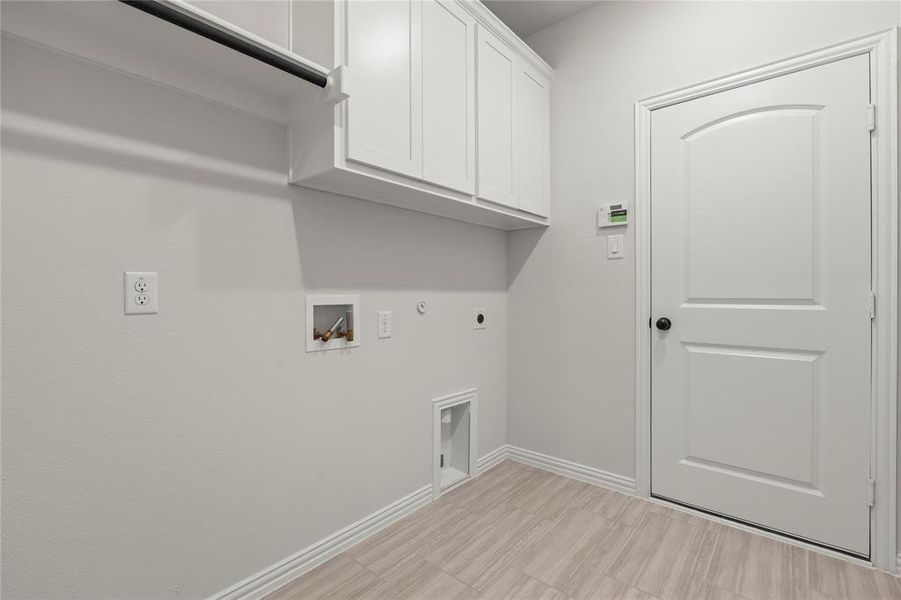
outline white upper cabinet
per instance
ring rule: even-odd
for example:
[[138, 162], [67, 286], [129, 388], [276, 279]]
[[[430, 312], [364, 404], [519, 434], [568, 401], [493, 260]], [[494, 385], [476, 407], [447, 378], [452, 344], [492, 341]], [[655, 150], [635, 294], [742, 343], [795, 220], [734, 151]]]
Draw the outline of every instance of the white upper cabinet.
[[252, 2], [243, 2], [231, 0], [188, 0], [190, 4], [236, 26], [260, 37], [283, 49], [289, 49], [290, 9], [290, 0], [256, 0]]
[[423, 180], [471, 194], [475, 188], [475, 19], [453, 0], [435, 0], [422, 3], [423, 153]]
[[[3, 31], [67, 53], [284, 124], [288, 131], [288, 183], [504, 230], [540, 227], [549, 225], [548, 102], [552, 69], [478, 0], [173, 0], [172, 9], [323, 76], [324, 89], [196, 35], [119, 2], [58, 2], [51, 11], [38, 2], [4, 2]], [[135, 32], [121, 40], [108, 37], [112, 30]], [[60, 22], [71, 35], [59, 35]]]
[[418, 0], [386, 0], [374, 1], [352, 0], [347, 3], [347, 66], [353, 92], [347, 100], [347, 159], [417, 178], [422, 177], [422, 53], [420, 49], [423, 4]]
[[515, 229], [545, 226], [549, 223], [548, 128], [548, 92], [553, 70], [481, 3], [473, 0], [294, 0], [292, 14], [293, 48], [331, 69], [336, 86], [326, 95], [338, 104], [323, 98], [300, 111], [289, 126], [291, 155], [289, 180], [294, 184], [502, 229]]
[[527, 61], [518, 56], [507, 44], [483, 28], [478, 29], [478, 133], [478, 198], [545, 217], [549, 215], [549, 112], [550, 86], [549, 79]]
[[517, 147], [519, 209], [541, 216], [548, 216], [550, 191], [549, 162], [549, 104], [550, 98], [549, 81], [535, 69], [521, 60], [518, 70], [516, 119], [517, 127], [516, 137]]
[[516, 107], [517, 57], [513, 50], [485, 28], [478, 27], [478, 85], [477, 89], [478, 133], [478, 197], [493, 202], [518, 209], [516, 165]]

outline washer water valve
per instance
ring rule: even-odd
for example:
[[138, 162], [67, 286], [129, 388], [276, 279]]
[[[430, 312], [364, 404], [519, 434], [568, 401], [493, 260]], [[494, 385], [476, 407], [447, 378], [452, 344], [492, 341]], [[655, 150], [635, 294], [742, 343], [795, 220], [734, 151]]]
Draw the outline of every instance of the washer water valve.
[[345, 321], [345, 317], [338, 317], [332, 326], [328, 330], [323, 333], [320, 338], [322, 342], [328, 342], [335, 334], [338, 330], [341, 324]]

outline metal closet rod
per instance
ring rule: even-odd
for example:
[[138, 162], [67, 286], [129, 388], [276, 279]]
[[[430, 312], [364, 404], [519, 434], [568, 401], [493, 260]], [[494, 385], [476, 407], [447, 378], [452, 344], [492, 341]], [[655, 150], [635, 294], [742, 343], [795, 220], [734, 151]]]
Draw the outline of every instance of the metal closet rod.
[[310, 68], [292, 61], [276, 52], [254, 44], [231, 32], [214, 26], [189, 14], [184, 13], [158, 0], [119, 0], [123, 3], [175, 25], [269, 65], [322, 88], [326, 87], [328, 80], [326, 76]]

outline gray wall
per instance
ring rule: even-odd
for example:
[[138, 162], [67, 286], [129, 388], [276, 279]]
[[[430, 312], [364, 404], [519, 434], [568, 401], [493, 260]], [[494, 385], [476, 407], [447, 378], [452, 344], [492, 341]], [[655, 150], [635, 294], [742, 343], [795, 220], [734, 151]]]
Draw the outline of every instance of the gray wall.
[[[3, 462], [3, 596], [9, 598], [198, 598], [217, 592], [429, 482], [430, 398], [474, 386], [480, 388], [480, 455], [506, 442], [628, 476], [634, 476], [633, 399], [634, 266], [631, 248], [625, 261], [607, 261], [593, 222], [597, 204], [633, 199], [633, 100], [891, 26], [898, 22], [898, 3], [603, 3], [529, 40], [557, 70], [553, 99], [554, 226], [545, 232], [504, 233], [284, 185], [286, 134], [281, 126], [6, 38], [2, 46]], [[360, 293], [363, 306], [362, 346], [351, 353], [305, 354], [303, 346], [305, 293]], [[124, 270], [159, 270], [162, 298], [159, 316], [123, 317], [120, 281]], [[394, 338], [375, 340], [375, 310], [394, 311]], [[485, 332], [470, 330], [473, 306], [487, 306], [493, 325]], [[414, 312], [420, 298], [430, 303], [427, 316]]]
[[553, 224], [542, 237], [528, 231], [509, 235], [509, 362], [508, 441], [512, 444], [634, 478], [634, 227], [626, 229], [626, 259], [606, 261], [605, 237], [595, 229], [595, 212], [599, 204], [634, 200], [634, 148], [633, 105], [636, 100], [892, 27], [899, 22], [899, 2], [720, 3], [648, 2], [610, 2], [593, 7], [530, 37], [528, 41], [556, 70], [552, 96], [552, 130]]
[[[506, 237], [502, 232], [285, 185], [286, 137], [284, 127], [5, 37], [2, 45], [3, 493], [3, 598], [198, 598], [213, 594], [430, 482], [431, 398], [473, 387], [480, 391], [479, 448], [482, 455], [505, 443], [506, 353]], [[359, 349], [310, 355], [304, 352], [305, 293], [360, 293], [363, 307]], [[122, 271], [160, 271], [160, 315], [124, 317], [122, 313]], [[393, 310], [394, 338], [376, 340], [375, 310]], [[470, 316], [474, 306], [488, 308], [491, 327], [474, 333]], [[420, 298], [430, 305], [425, 317], [415, 311]]]

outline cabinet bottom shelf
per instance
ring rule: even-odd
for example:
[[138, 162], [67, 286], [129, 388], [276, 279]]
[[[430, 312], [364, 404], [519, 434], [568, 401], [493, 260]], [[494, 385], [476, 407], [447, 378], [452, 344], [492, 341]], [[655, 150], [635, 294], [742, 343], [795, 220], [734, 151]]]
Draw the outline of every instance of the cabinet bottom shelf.
[[449, 193], [445, 195], [432, 186], [397, 181], [351, 168], [336, 167], [314, 176], [295, 179], [291, 183], [298, 186], [330, 192], [354, 198], [367, 200], [424, 213], [503, 230], [511, 230], [546, 227], [550, 223], [547, 218], [469, 198], [464, 200]]

